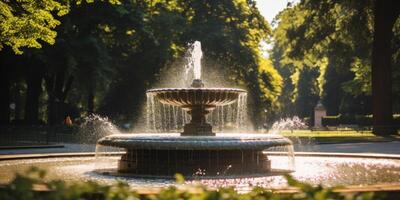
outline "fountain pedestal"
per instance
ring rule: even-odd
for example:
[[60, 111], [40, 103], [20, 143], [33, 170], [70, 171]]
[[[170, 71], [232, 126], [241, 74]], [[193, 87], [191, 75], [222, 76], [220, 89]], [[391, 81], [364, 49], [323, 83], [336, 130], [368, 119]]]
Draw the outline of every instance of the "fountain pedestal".
[[191, 120], [190, 123], [186, 124], [185, 123], [184, 130], [181, 134], [181, 136], [215, 136], [215, 133], [212, 132], [212, 126], [208, 123], [206, 121], [205, 116], [210, 112], [209, 110], [214, 108], [210, 106], [194, 106], [190, 107], [185, 108], [191, 116]]
[[212, 127], [210, 124], [206, 123], [202, 124], [194, 123], [189, 123], [184, 125], [184, 130], [181, 134], [181, 136], [215, 136], [215, 133], [212, 132]]

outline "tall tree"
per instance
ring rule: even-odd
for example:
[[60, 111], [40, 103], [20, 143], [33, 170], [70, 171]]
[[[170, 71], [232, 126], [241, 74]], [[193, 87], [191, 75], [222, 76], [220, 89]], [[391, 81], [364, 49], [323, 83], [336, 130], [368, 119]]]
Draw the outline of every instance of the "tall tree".
[[10, 66], [10, 60], [6, 58], [9, 56], [4, 52], [0, 54], [0, 92], [1, 96], [0, 101], [0, 124], [9, 124], [10, 120], [10, 94], [11, 80], [9, 75], [7, 71]]
[[393, 126], [392, 92], [392, 71], [391, 64], [393, 52], [392, 45], [393, 31], [394, 25], [400, 14], [400, 2], [395, 0], [389, 0], [385, 1], [379, 0], [374, 0], [374, 30], [372, 56], [372, 86], [373, 108], [373, 132], [377, 134], [382, 134], [386, 135], [395, 133]]
[[29, 57], [25, 59], [26, 77], [27, 89], [25, 109], [25, 123], [30, 124], [39, 124], [39, 98], [42, 92], [43, 69], [43, 63], [33, 57]]

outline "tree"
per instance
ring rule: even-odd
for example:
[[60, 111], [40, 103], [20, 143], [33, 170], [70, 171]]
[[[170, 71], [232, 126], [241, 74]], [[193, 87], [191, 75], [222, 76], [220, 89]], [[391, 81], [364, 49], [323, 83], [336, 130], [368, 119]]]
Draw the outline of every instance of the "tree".
[[[29, 101], [36, 105], [38, 95], [42, 91], [47, 101], [48, 123], [53, 124], [60, 123], [67, 114], [67, 109], [80, 110], [84, 114], [99, 112], [121, 121], [130, 121], [138, 115], [146, 90], [152, 87], [153, 82], [159, 80], [163, 71], [182, 56], [188, 43], [199, 39], [202, 43], [205, 54], [204, 64], [215, 63], [203, 68], [214, 67], [225, 73], [228, 80], [248, 89], [253, 119], [261, 122], [261, 115], [266, 108], [273, 116], [275, 108], [279, 106], [277, 99], [281, 91], [281, 77], [268, 60], [262, 58], [259, 46], [260, 42], [269, 38], [271, 28], [258, 11], [254, 1], [218, 1], [204, 0], [200, 1], [166, 0], [123, 1], [118, 5], [108, 3], [117, 1], [96, 1], [92, 4], [87, 1], [62, 1], [61, 6], [66, 15], [62, 17], [53, 16], [58, 8], [39, 4], [48, 2], [37, 1], [38, 5], [24, 0], [21, 12], [36, 6], [43, 16], [29, 15], [37, 21], [36, 26], [47, 31], [42, 36], [24, 20], [20, 27], [13, 31], [14, 43], [2, 40], [2, 45], [13, 47], [16, 53], [23, 53], [36, 63], [26, 64], [27, 76], [23, 78], [28, 85]], [[8, 1], [2, 5], [12, 10], [9, 20], [15, 17], [21, 19], [28, 16], [13, 11], [16, 5]], [[30, 110], [26, 117], [33, 119], [37, 116], [36, 107], [28, 103], [25, 110]], [[55, 19], [52, 27], [40, 22]], [[0, 30], [5, 34], [14, 27], [8, 24], [8, 29]], [[39, 48], [36, 52], [27, 47]], [[9, 106], [9, 100], [3, 104]]]
[[[0, 67], [4, 70], [4, 86], [10, 86], [10, 81], [8, 70], [17, 63], [12, 59], [29, 60], [23, 64], [26, 72], [26, 82], [28, 87], [25, 111], [25, 121], [28, 123], [38, 123], [39, 98], [42, 90], [42, 79], [46, 80], [47, 89], [49, 93], [50, 110], [49, 117], [51, 122], [55, 121], [53, 116], [55, 116], [54, 111], [59, 109], [55, 108], [55, 101], [64, 101], [71, 86], [73, 77], [65, 78], [65, 70], [68, 70], [70, 66], [62, 65], [70, 63], [68, 59], [60, 66], [60, 60], [52, 63], [52, 60], [62, 57], [63, 52], [55, 51], [61, 54], [54, 57], [48, 56], [55, 54], [48, 53], [55, 49], [47, 51], [50, 47], [47, 45], [54, 45], [58, 39], [58, 46], [62, 46], [65, 39], [56, 38], [57, 34], [57, 29], [64, 18], [59, 18], [70, 12], [70, 8], [85, 4], [85, 2], [91, 3], [94, 1], [57, 1], [49, 0], [44, 1], [40, 0], [36, 1], [5, 1], [0, 2], [0, 21], [3, 21], [0, 25], [0, 53], [8, 63]], [[4, 89], [2, 101], [4, 112], [3, 118], [5, 122], [9, 121], [9, 108], [10, 98], [8, 90]], [[19, 57], [6, 53], [7, 46], [11, 47], [15, 54], [21, 54], [24, 52], [29, 55]], [[111, 5], [119, 4], [119, 0], [108, 0], [107, 3]], [[41, 49], [44, 45], [45, 50], [31, 51], [31, 48]], [[62, 35], [66, 32], [62, 32], [58, 35]]]
[[[394, 32], [394, 26], [399, 14], [397, 4], [391, 1], [327, 1], [303, 0], [299, 4], [284, 10], [277, 19], [281, 20], [276, 31], [277, 44], [284, 48], [283, 62], [292, 63], [301, 67], [298, 63], [303, 60], [309, 62], [310, 57], [313, 64], [325, 59], [328, 65], [320, 65], [320, 77], [327, 77], [319, 83], [328, 90], [322, 90], [324, 101], [329, 103], [329, 82], [328, 73], [338, 72], [342, 80], [334, 84], [341, 85], [341, 91], [345, 94], [342, 99], [348, 99], [348, 94], [352, 95], [355, 100], [363, 96], [368, 98], [372, 91], [373, 96], [374, 132], [378, 134], [390, 134], [390, 128], [392, 112], [391, 79], [393, 77], [389, 67], [371, 67], [372, 65], [377, 66], [376, 61], [377, 55], [384, 51], [386, 56], [381, 58], [379, 65], [390, 66], [394, 53], [390, 51], [391, 44], [395, 44], [391, 39]], [[380, 17], [376, 9], [383, 9], [385, 13]], [[378, 50], [383, 47], [390, 49]], [[378, 129], [379, 126], [388, 128]], [[379, 41], [384, 37], [386, 41]], [[383, 70], [377, 73], [376, 69]], [[331, 67], [336, 68], [334, 72]]]
[[[4, 46], [10, 46], [16, 54], [21, 54], [24, 52], [20, 49], [25, 47], [32, 48], [41, 48], [42, 46], [41, 41], [48, 44], [54, 44], [57, 33], [54, 29], [61, 24], [57, 18], [66, 15], [70, 10], [70, 6], [76, 4], [78, 5], [84, 2], [93, 2], [93, 0], [68, 0], [64, 1], [50, 0], [32, 0], [22, 1], [6, 0], [0, 2], [0, 21], [2, 22], [0, 25], [0, 52]], [[106, 0], [112, 4], [120, 4], [119, 0]]]
[[317, 103], [319, 99], [319, 91], [318, 86], [315, 81], [316, 77], [318, 77], [318, 69], [315, 67], [311, 67], [305, 66], [307, 67], [302, 68], [299, 74], [298, 82], [296, 90], [297, 90], [297, 96], [295, 102], [295, 109], [299, 116], [303, 118], [312, 116], [314, 108]]
[[27, 89], [25, 109], [25, 115], [24, 119], [25, 123], [30, 124], [40, 124], [39, 115], [39, 98], [42, 92], [42, 84], [44, 73], [43, 62], [36, 57], [28, 54], [24, 56], [24, 65], [26, 73], [25, 78], [27, 85]]
[[374, 30], [372, 54], [372, 86], [373, 108], [373, 133], [386, 135], [395, 133], [395, 129], [393, 128], [392, 95], [392, 71], [391, 64], [393, 52], [391, 45], [394, 25], [400, 14], [400, 2], [393, 0], [384, 1], [374, 0]]
[[7, 68], [8, 70], [10, 64], [10, 60], [6, 58], [10, 51], [4, 50], [8, 53], [3, 52], [0, 56], [0, 92], [1, 96], [0, 101], [0, 124], [9, 124], [10, 120], [10, 96], [11, 90], [10, 92], [11, 85], [11, 81], [10, 76], [7, 75]]

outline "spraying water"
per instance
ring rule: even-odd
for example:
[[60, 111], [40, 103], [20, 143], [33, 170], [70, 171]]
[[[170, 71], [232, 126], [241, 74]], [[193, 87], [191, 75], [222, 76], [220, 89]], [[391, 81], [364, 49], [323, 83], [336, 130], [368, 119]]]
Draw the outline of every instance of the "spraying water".
[[[294, 132], [294, 130], [300, 130], [308, 129], [308, 127], [305, 122], [298, 117], [299, 116], [295, 116], [291, 118], [284, 118], [279, 120], [274, 123], [268, 133], [273, 134], [283, 135], [282, 132], [285, 131], [290, 131], [289, 134], [287, 132], [284, 136], [288, 137], [292, 140], [295, 145], [296, 149], [296, 151], [308, 151], [313, 150], [314, 146], [311, 144], [314, 144], [314, 140], [316, 140], [312, 137], [301, 137]], [[299, 133], [298, 131], [296, 132]]]
[[[172, 105], [165, 105], [156, 100], [154, 95], [150, 93], [147, 94], [146, 115], [147, 132], [178, 132], [183, 129], [183, 126], [190, 121], [190, 115], [180, 108]], [[207, 116], [207, 122], [216, 127], [220, 131], [228, 132], [232, 131], [239, 132], [247, 129], [247, 94], [243, 92], [235, 103], [229, 105], [218, 107]], [[201, 79], [201, 61], [203, 54], [201, 47], [201, 44], [198, 40], [193, 43], [189, 44], [188, 49], [185, 55], [186, 64], [184, 65], [185, 75], [184, 79], [186, 83], [186, 87], [192, 83], [193, 79]]]
[[94, 114], [87, 116], [84, 120], [84, 121], [80, 126], [79, 132], [78, 136], [81, 143], [96, 143], [97, 140], [105, 136], [113, 134], [117, 134], [120, 133], [120, 132], [116, 126], [106, 117], [102, 117], [99, 115]]
[[281, 119], [278, 121], [274, 122], [269, 132], [269, 133], [274, 134], [278, 134], [282, 131], [284, 130], [288, 130], [292, 131], [296, 129], [303, 129], [307, 128], [307, 125], [297, 116], [295, 116], [291, 118], [285, 118]]
[[[190, 44], [185, 56], [186, 61], [185, 70], [185, 75], [186, 75], [185, 79], [187, 82], [191, 82], [193, 78], [194, 79], [201, 79], [201, 61], [203, 54], [201, 48], [201, 43], [198, 41], [193, 42], [195, 43]], [[193, 73], [193, 77], [191, 77], [189, 73], [192, 71]]]

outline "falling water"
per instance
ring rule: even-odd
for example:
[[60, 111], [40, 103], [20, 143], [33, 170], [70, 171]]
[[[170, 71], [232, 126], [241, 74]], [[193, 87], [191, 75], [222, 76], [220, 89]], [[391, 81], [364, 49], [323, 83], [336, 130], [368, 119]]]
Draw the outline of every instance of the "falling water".
[[[275, 169], [281, 169], [285, 170], [294, 171], [295, 169], [295, 163], [294, 148], [292, 144], [288, 145], [287, 145], [271, 147], [264, 152], [265, 153], [269, 156], [278, 156], [282, 157], [279, 160], [279, 161], [272, 162], [272, 166], [271, 167]], [[286, 160], [285, 158], [286, 156]]]
[[243, 93], [245, 94], [240, 94], [238, 100], [237, 105], [238, 103], [237, 110], [238, 110], [236, 116], [237, 114], [236, 127], [239, 129], [244, 129], [246, 128], [247, 112], [247, 93]]
[[209, 123], [210, 123], [220, 131], [229, 132], [241, 132], [247, 130], [247, 103], [247, 94], [240, 94], [237, 101], [232, 104], [216, 108], [210, 115], [207, 119]]
[[[190, 122], [190, 115], [184, 110], [179, 107], [167, 105], [162, 104], [156, 100], [154, 95], [148, 94], [147, 97], [147, 104], [146, 108], [147, 112], [146, 119], [147, 128], [148, 132], [178, 132], [182, 131], [185, 124]], [[214, 129], [221, 132], [241, 132], [247, 129], [246, 123], [247, 117], [247, 102], [245, 94], [241, 94], [236, 102], [229, 105], [218, 107], [208, 115], [207, 115], [206, 121], [216, 128]]]

